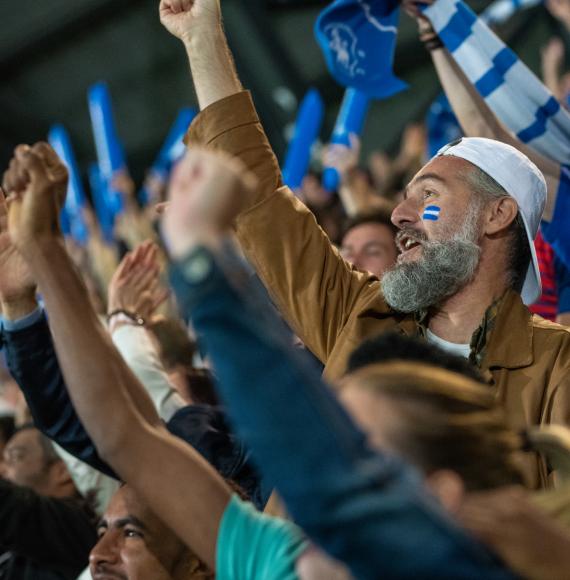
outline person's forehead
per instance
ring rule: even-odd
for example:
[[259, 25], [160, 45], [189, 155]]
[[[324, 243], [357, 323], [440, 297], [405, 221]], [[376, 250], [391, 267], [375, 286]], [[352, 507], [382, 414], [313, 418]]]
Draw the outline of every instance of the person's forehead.
[[372, 242], [377, 242], [384, 243], [389, 240], [393, 240], [395, 237], [391, 229], [388, 225], [377, 222], [369, 222], [360, 224], [352, 228], [347, 232], [342, 241], [343, 246], [356, 242], [360, 244], [364, 244]]
[[127, 485], [123, 485], [114, 495], [111, 500], [103, 517], [108, 526], [118, 525], [128, 519], [132, 519], [134, 523], [139, 522], [149, 531], [162, 530], [162, 524], [132, 488]]
[[38, 450], [40, 446], [39, 437], [39, 431], [33, 428], [26, 428], [19, 431], [14, 434], [7, 443], [6, 448], [9, 449], [17, 447], [22, 448], [38, 448]]
[[408, 193], [425, 182], [431, 180], [442, 184], [448, 187], [467, 189], [467, 184], [465, 177], [474, 167], [471, 163], [463, 159], [449, 155], [436, 157], [432, 159], [422, 167], [409, 183], [406, 189]]

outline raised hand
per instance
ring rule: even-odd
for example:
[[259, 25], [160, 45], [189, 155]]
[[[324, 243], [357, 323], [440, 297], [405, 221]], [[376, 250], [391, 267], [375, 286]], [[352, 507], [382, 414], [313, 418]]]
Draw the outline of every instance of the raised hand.
[[111, 313], [119, 310], [123, 310], [141, 317], [145, 320], [149, 320], [156, 310], [168, 297], [168, 290], [163, 287], [160, 280], [159, 250], [157, 245], [152, 242], [146, 242], [137, 247], [134, 251], [127, 254], [118, 267], [109, 285], [108, 294], [108, 312]]
[[13, 319], [23, 316], [35, 308], [36, 304], [35, 299], [36, 285], [29, 268], [24, 259], [12, 242], [8, 230], [7, 204], [3, 194], [0, 192], [0, 302], [4, 316]]
[[434, 0], [401, 0], [401, 9], [405, 12], [410, 16], [414, 18], [421, 18], [421, 7], [428, 5], [433, 4]]
[[349, 135], [350, 146], [346, 146], [341, 144], [329, 144], [323, 151], [323, 166], [336, 169], [342, 181], [345, 181], [349, 173], [353, 170], [357, 168], [360, 155], [361, 147], [360, 139], [354, 134]]
[[570, 31], [570, 0], [547, 0], [545, 3], [546, 7], [551, 14], [556, 18]]
[[222, 235], [229, 229], [244, 203], [256, 187], [256, 181], [241, 162], [225, 155], [197, 149], [191, 149], [176, 167], [173, 173], [169, 187], [169, 197], [170, 203], [163, 215], [162, 224], [163, 232], [171, 255], [175, 258], [180, 258], [195, 244], [200, 240]]
[[219, 0], [161, 0], [159, 9], [161, 22], [166, 29], [174, 36], [185, 42], [189, 41], [196, 32], [207, 32], [221, 25], [221, 13]]
[[59, 214], [65, 198], [68, 180], [68, 171], [54, 151], [47, 143], [40, 142], [32, 146], [20, 145], [16, 149], [8, 170], [4, 173], [3, 188], [8, 196], [8, 229], [12, 242], [24, 254], [41, 241], [61, 235], [59, 227]]

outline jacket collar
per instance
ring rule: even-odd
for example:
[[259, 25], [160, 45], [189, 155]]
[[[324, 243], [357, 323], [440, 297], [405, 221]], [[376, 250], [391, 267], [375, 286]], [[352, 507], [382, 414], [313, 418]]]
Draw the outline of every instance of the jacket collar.
[[[523, 303], [519, 294], [513, 290], [508, 290], [502, 297], [488, 308], [480, 325], [473, 335], [471, 342], [472, 351], [470, 360], [482, 370], [493, 368], [506, 368], [511, 369], [524, 367], [533, 364], [534, 359], [532, 350], [533, 332], [532, 315]], [[422, 311], [399, 322], [399, 327], [404, 334], [411, 335], [419, 335], [425, 338], [428, 320], [428, 311]]]
[[510, 369], [519, 368], [531, 365], [534, 361], [533, 350], [533, 328], [532, 315], [523, 303], [519, 293], [509, 289], [501, 301], [496, 316], [495, 324], [493, 330], [489, 335], [487, 349], [481, 365], [484, 368], [505, 368]]

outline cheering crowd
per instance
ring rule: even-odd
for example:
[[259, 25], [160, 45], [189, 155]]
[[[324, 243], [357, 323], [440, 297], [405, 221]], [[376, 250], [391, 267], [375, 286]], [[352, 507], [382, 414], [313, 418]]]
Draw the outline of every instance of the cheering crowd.
[[[506, 128], [451, 57], [440, 36], [415, 2], [405, 0], [402, 7], [418, 22], [420, 34], [465, 136], [452, 142], [427, 161], [424, 126], [409, 124], [396, 159], [374, 153], [367, 168], [360, 166], [360, 141], [354, 134], [349, 145], [332, 144], [324, 151], [324, 164], [337, 170], [340, 177], [338, 196], [324, 193], [319, 175], [308, 174], [299, 192], [287, 187], [250, 95], [240, 82], [224, 32], [220, 0], [160, 0], [160, 21], [186, 50], [200, 110], [185, 136], [187, 152], [171, 173], [165, 193], [156, 190], [157, 207], [139, 209], [127, 174], [117, 175], [115, 185], [128, 202], [115, 230], [121, 244], [109, 245], [88, 213], [91, 236], [86, 249], [63, 237], [58, 220], [68, 187], [68, 169], [48, 143], [18, 145], [3, 177], [0, 204], [0, 275], [1, 337], [7, 368], [0, 419], [1, 473], [0, 579], [186, 580], [196, 578], [244, 579], [508, 578], [561, 579], [570, 577], [570, 412], [570, 276], [564, 211], [570, 181], [561, 162], [531, 148]], [[560, 52], [551, 43], [543, 55], [546, 84], [563, 100]], [[570, 1], [550, 0], [548, 10], [570, 23]]]

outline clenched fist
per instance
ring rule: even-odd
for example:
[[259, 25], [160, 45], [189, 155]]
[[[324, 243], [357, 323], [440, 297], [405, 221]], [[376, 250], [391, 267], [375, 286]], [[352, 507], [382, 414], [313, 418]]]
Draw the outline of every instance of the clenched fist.
[[207, 33], [221, 24], [220, 0], [161, 0], [160, 5], [160, 19], [165, 28], [174, 36], [178, 38], [184, 42], [188, 42], [194, 35], [200, 32]]
[[15, 149], [14, 156], [3, 178], [3, 188], [8, 197], [8, 231], [13, 242], [24, 255], [30, 244], [40, 242], [49, 238], [60, 235], [59, 224], [59, 214], [65, 199], [68, 181], [68, 171], [53, 149], [46, 143], [41, 142], [32, 146], [20, 145]]
[[191, 149], [174, 170], [169, 187], [169, 197], [170, 203], [164, 214], [162, 222], [163, 231], [171, 256], [175, 259], [183, 257], [193, 245], [204, 239], [222, 235], [229, 229], [247, 198], [254, 191], [257, 182], [240, 161], [219, 153], [196, 149]]

